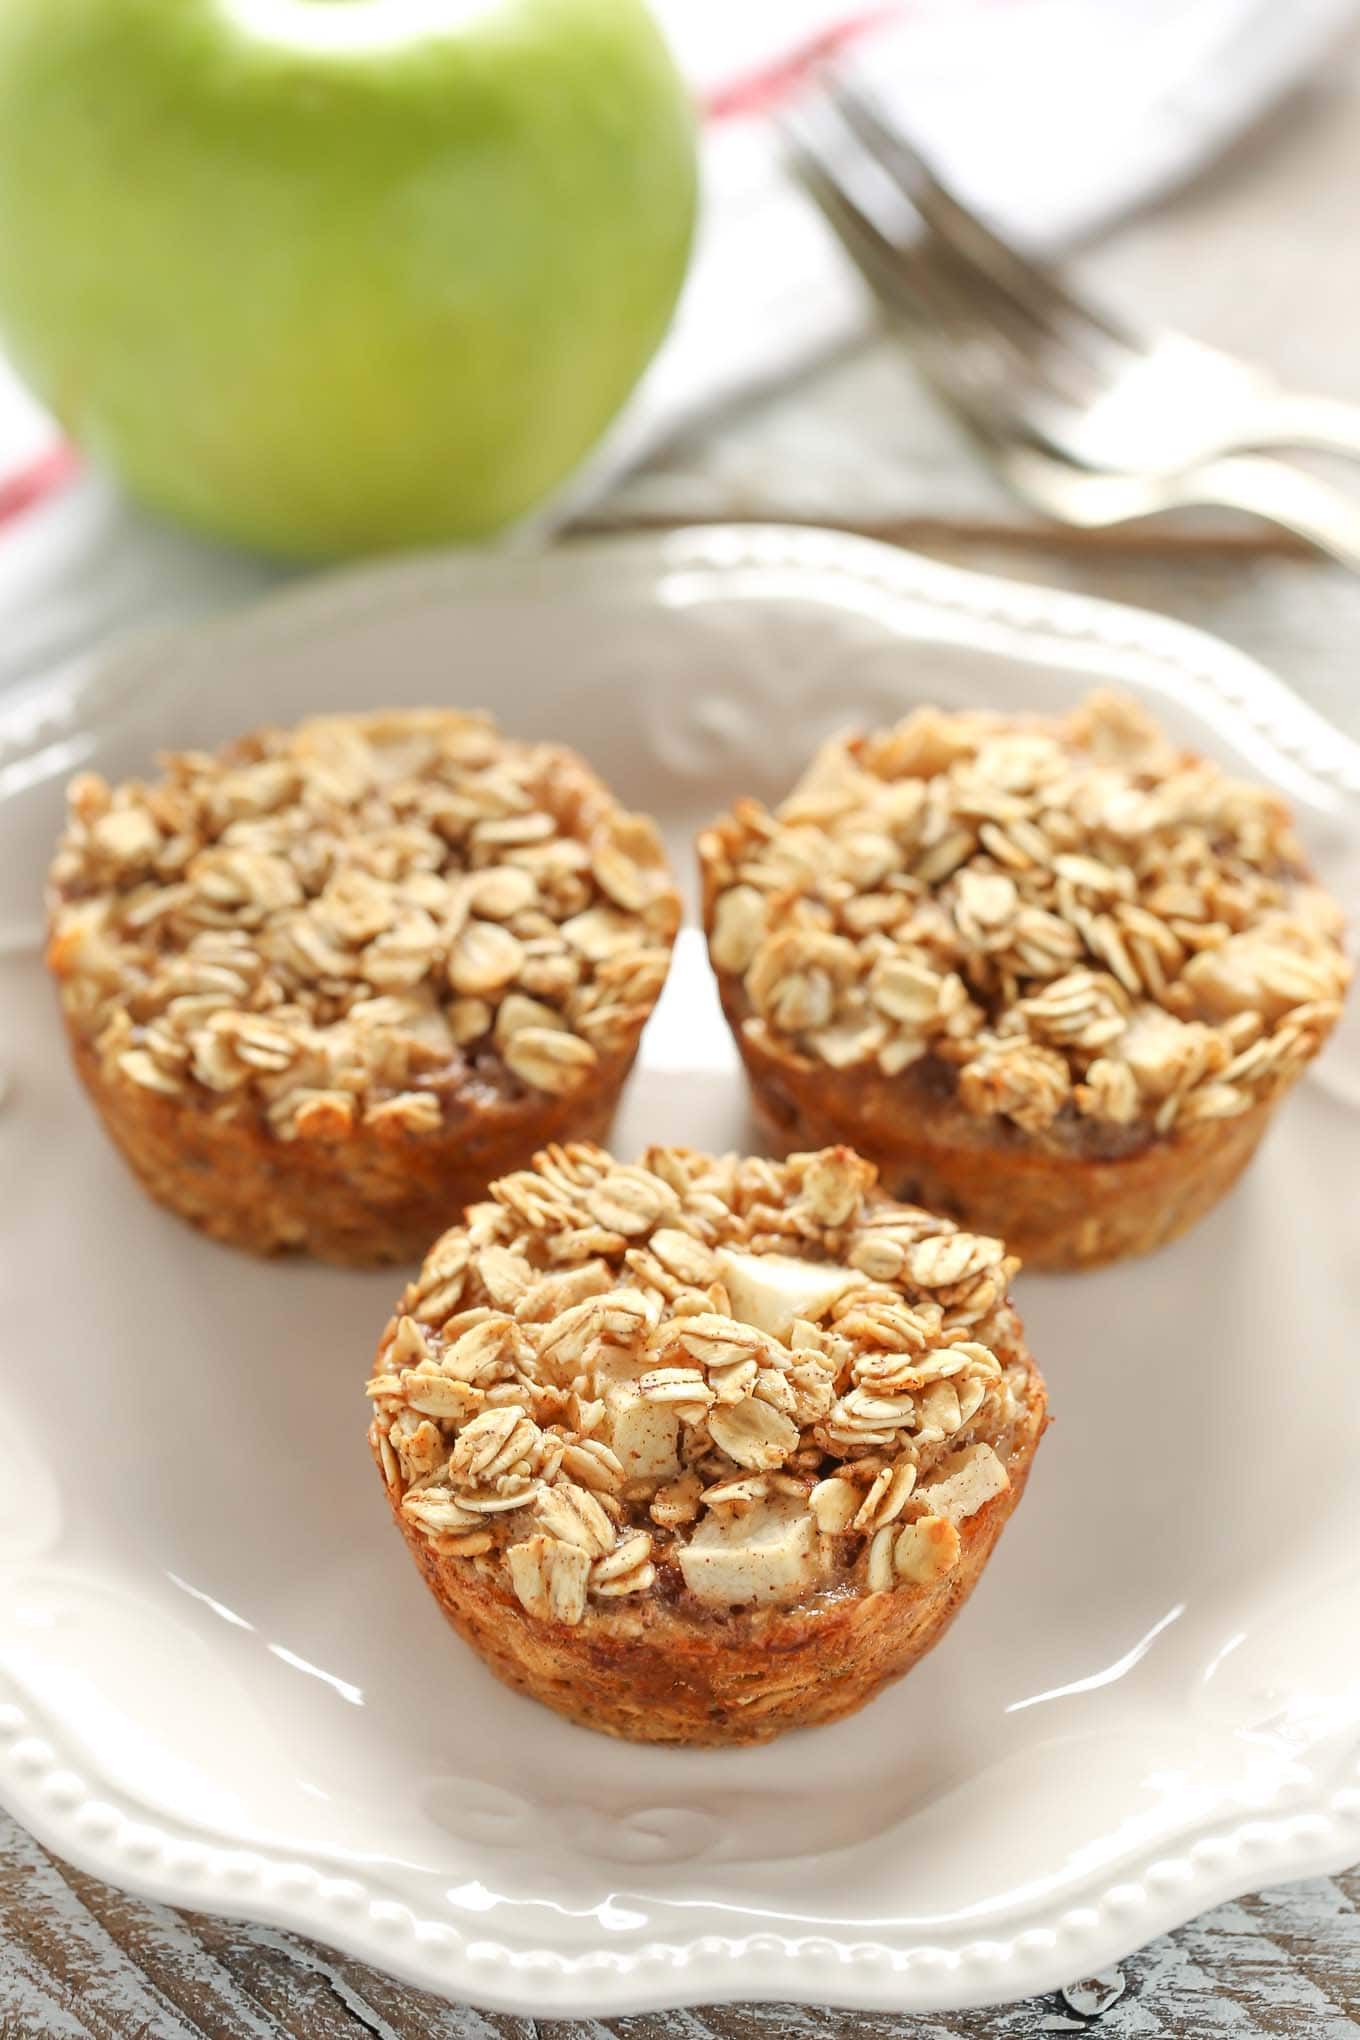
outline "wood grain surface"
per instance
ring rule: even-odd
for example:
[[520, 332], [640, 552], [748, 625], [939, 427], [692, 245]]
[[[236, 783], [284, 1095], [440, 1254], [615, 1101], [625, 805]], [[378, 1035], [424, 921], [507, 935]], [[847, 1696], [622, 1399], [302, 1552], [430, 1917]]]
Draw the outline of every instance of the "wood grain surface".
[[[1110, 1977], [1080, 1981], [1055, 1998], [937, 2018], [871, 2016], [787, 2005], [732, 2007], [596, 2022], [536, 2022], [452, 2007], [290, 1935], [146, 1905], [56, 1862], [0, 1814], [0, 2040], [357, 2040], [607, 2040], [750, 2040], [773, 2031], [794, 2040], [1019, 2040], [1019, 2036], [1089, 2032], [1104, 2040], [1344, 2040], [1360, 2035], [1360, 1872], [1270, 1890], [1226, 1906], [1147, 1947]], [[605, 529], [713, 518], [794, 518], [868, 531], [961, 563], [1143, 604], [1203, 625], [1263, 660], [1352, 734], [1360, 738], [1360, 582], [1257, 527], [1206, 518], [1149, 524], [1091, 541], [1043, 530], [1010, 502], [923, 393], [895, 345], [876, 339], [801, 383], [669, 449], [593, 514]], [[1090, 277], [1117, 301], [1273, 363], [1297, 383], [1360, 398], [1360, 266], [1354, 258], [1354, 219], [1360, 184], [1360, 41], [1261, 135], [1168, 205], [1120, 230], [1086, 259]]]

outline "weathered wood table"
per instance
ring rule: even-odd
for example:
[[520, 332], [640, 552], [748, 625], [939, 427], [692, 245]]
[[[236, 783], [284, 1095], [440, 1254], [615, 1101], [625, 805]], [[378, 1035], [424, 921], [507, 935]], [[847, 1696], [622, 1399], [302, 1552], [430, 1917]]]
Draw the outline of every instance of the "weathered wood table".
[[[0, 1815], [0, 2040], [176, 2040], [187, 2034], [223, 2040], [416, 2040], [604, 2040], [610, 2033], [633, 2040], [737, 2040], [778, 2029], [800, 2040], [1015, 2040], [1015, 2036], [1090, 2031], [1108, 2040], [1263, 2040], [1268, 2034], [1334, 2040], [1360, 2035], [1360, 1873], [1275, 1889], [1226, 1906], [1146, 1948], [1109, 1977], [1079, 1983], [1061, 1998], [937, 2018], [892, 2018], [769, 2005], [639, 2017], [602, 2024], [539, 2023], [448, 2006], [287, 1934], [178, 1913], [131, 1899], [58, 1863]], [[1209, 627], [1263, 660], [1353, 734], [1360, 737], [1360, 582], [1249, 526], [1204, 519], [1079, 540], [1043, 531], [1008, 502], [922, 393], [894, 345], [878, 340], [656, 459], [594, 514], [596, 529], [735, 517], [825, 522], [867, 531], [962, 563], [1141, 603]], [[1273, 363], [1298, 383], [1360, 398], [1360, 272], [1353, 245], [1360, 187], [1360, 43], [1320, 86], [1279, 116], [1269, 133], [1153, 217], [1129, 225], [1087, 258], [1086, 270], [1112, 297]]]

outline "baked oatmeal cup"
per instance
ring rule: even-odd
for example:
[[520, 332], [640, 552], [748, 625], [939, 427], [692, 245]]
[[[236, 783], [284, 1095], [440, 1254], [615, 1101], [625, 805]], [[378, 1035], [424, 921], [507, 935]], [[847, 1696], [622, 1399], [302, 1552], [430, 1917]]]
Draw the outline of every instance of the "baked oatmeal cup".
[[630, 1167], [585, 1144], [544, 1151], [436, 1242], [383, 1335], [368, 1392], [375, 1408], [369, 1437], [396, 1522], [443, 1613], [502, 1680], [588, 1727], [633, 1740], [680, 1744], [749, 1744], [851, 1713], [933, 1647], [963, 1604], [1020, 1496], [1045, 1422], [1045, 1392], [1006, 1289], [1016, 1263], [1002, 1244], [882, 1196], [872, 1167], [842, 1147], [778, 1162], [655, 1148]]
[[432, 710], [313, 718], [290, 730], [264, 728], [217, 753], [168, 755], [162, 779], [113, 787], [86, 773], [70, 786], [69, 823], [51, 871], [49, 953], [76, 1068], [113, 1140], [151, 1196], [214, 1237], [264, 1254], [295, 1250], [351, 1265], [417, 1258], [452, 1214], [549, 1140], [603, 1135], [666, 974], [680, 908], [654, 824], [623, 809], [581, 758], [559, 746], [504, 738], [487, 716]]
[[1005, 1239], [1030, 1267], [1088, 1267], [1155, 1248], [1186, 1230], [1223, 1195], [1250, 1159], [1279, 1100], [1321, 1048], [1337, 1019], [1348, 980], [1340, 910], [1314, 882], [1282, 799], [1174, 746], [1134, 704], [1099, 693], [1059, 720], [918, 709], [892, 730], [830, 741], [777, 810], [746, 799], [699, 838], [706, 930], [723, 1006], [749, 1074], [757, 1120], [775, 1153], [845, 1140], [877, 1162], [886, 1189]]

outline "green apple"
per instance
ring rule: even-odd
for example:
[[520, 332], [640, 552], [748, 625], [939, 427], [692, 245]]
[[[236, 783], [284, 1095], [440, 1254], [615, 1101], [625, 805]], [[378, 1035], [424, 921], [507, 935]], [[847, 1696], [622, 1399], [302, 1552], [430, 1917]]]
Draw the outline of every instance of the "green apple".
[[0, 334], [17, 367], [82, 448], [117, 472], [136, 495], [204, 528], [252, 545], [313, 556], [479, 537], [535, 505], [582, 459], [628, 394], [664, 332], [685, 270], [695, 202], [695, 138], [687, 95], [643, 0], [0, 0]]

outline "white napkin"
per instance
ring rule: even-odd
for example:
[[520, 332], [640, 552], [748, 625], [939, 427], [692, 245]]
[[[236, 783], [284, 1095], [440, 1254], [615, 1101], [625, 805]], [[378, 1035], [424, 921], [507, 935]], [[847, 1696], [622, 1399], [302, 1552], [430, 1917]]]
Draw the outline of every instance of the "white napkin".
[[[534, 529], [551, 528], [678, 429], [801, 368], [867, 324], [864, 292], [819, 218], [783, 174], [769, 123], [760, 110], [768, 85], [826, 48], [863, 63], [880, 93], [960, 192], [1020, 238], [1052, 247], [1093, 231], [1197, 171], [1315, 67], [1360, 8], [1360, 0], [904, 0], [895, 8], [830, 0], [652, 0], [705, 109], [704, 210], [696, 258], [671, 335], [607, 444]], [[124, 629], [191, 616], [265, 586], [286, 570], [169, 530], [130, 507], [106, 480], [85, 474], [0, 523], [0, 686], [43, 672]], [[53, 443], [53, 427], [0, 365], [0, 487]]]

